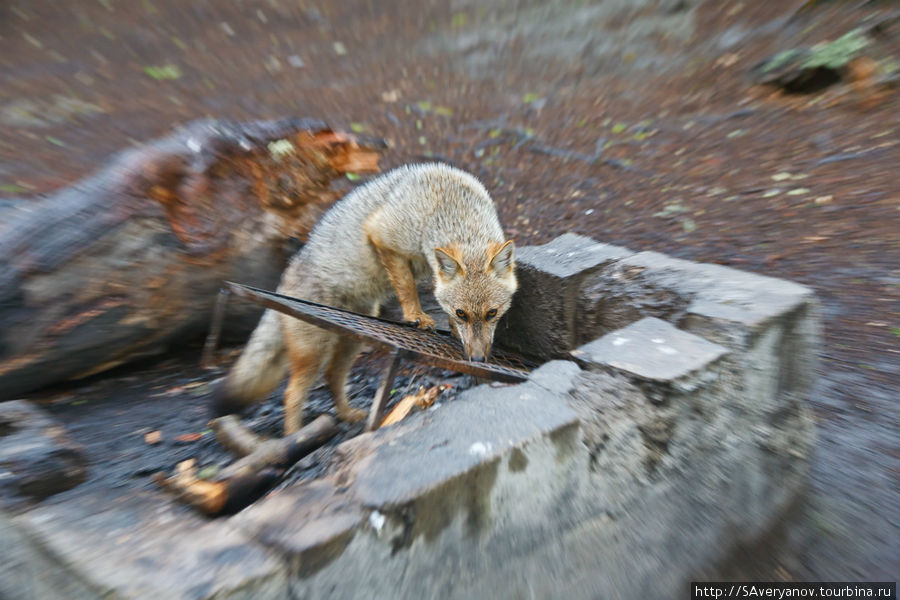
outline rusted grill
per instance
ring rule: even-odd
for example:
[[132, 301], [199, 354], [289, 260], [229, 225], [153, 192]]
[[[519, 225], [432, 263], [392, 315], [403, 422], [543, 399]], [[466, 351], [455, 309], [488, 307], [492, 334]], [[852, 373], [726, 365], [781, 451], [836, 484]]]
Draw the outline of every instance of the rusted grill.
[[303, 320], [320, 327], [366, 342], [373, 342], [386, 348], [399, 350], [402, 357], [438, 367], [497, 381], [510, 382], [520, 382], [526, 380], [530, 370], [534, 365], [514, 354], [498, 348], [493, 349], [490, 359], [484, 362], [467, 361], [462, 345], [448, 331], [424, 331], [413, 326], [364, 315], [239, 284], [228, 282], [228, 288], [236, 295], [277, 311]]

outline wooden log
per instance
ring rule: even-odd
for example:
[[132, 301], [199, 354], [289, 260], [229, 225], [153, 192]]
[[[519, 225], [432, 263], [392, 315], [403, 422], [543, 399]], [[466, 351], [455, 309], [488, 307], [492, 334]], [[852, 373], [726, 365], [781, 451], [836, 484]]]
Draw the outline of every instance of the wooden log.
[[[376, 172], [379, 155], [378, 142], [363, 144], [351, 136], [335, 132], [319, 121], [287, 119], [243, 124], [218, 121], [196, 121], [161, 139], [116, 155], [105, 169], [43, 199], [0, 200], [0, 400], [19, 395], [56, 381], [89, 375], [203, 335], [223, 280], [236, 280], [262, 287], [275, 287], [289, 253], [287, 238], [303, 238], [336, 194], [329, 184], [347, 172]], [[227, 331], [249, 331], [262, 311], [242, 303], [229, 311]]]
[[324, 443], [338, 432], [337, 421], [328, 415], [322, 415], [292, 435], [281, 438], [262, 440], [244, 428], [234, 416], [228, 416], [214, 421], [213, 428], [223, 445], [230, 448], [253, 448], [253, 451], [223, 470], [214, 479], [206, 480], [197, 478], [193, 460], [180, 463], [174, 475], [167, 477], [162, 472], [152, 476], [156, 483], [174, 495], [181, 501], [209, 516], [234, 513], [247, 506], [261, 496], [276, 483], [287, 469], [301, 458]]
[[237, 457], [247, 456], [257, 450], [262, 442], [261, 438], [242, 425], [237, 415], [228, 415], [211, 420], [210, 426], [220, 444]]

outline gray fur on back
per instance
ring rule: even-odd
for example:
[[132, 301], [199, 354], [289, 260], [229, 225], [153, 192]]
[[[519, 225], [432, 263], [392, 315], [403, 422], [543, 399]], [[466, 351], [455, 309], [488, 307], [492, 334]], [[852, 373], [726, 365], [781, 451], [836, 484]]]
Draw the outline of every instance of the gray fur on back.
[[504, 237], [493, 202], [484, 186], [472, 175], [444, 164], [430, 163], [397, 168], [356, 189], [334, 205], [315, 226], [307, 244], [293, 258], [279, 288], [285, 293], [361, 312], [371, 312], [373, 297], [383, 301], [393, 292], [387, 274], [364, 230], [364, 224], [372, 217], [378, 224], [378, 231], [394, 250], [409, 256], [418, 280], [428, 277], [436, 270], [433, 248], [455, 244], [462, 250], [464, 256], [482, 257], [489, 242], [503, 242]]

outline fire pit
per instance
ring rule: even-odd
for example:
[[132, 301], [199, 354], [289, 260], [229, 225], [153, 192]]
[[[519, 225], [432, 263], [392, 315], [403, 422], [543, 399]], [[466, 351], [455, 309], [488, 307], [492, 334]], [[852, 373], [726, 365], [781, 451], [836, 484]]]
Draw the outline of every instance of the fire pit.
[[379, 422], [400, 361], [406, 359], [495, 381], [518, 383], [526, 380], [534, 363], [514, 353], [495, 347], [489, 359], [482, 362], [475, 362], [467, 359], [460, 343], [446, 330], [425, 331], [414, 326], [360, 314], [227, 281], [228, 289], [236, 295], [277, 311], [351, 338], [385, 347], [392, 352], [392, 357], [384, 372], [382, 380], [371, 407], [366, 429], [370, 431], [376, 428]]
[[[516, 252], [520, 289], [498, 332], [498, 343], [548, 361], [513, 385], [481, 385], [395, 424], [338, 443], [327, 466], [312, 478], [291, 482], [228, 518], [208, 519], [151, 488], [135, 489], [82, 485], [14, 513], [0, 512], [0, 563], [16, 574], [0, 592], [11, 597], [120, 597], [249, 598], [295, 596], [313, 598], [633, 597], [665, 599], [726, 559], [731, 551], [771, 533], [803, 492], [814, 431], [805, 399], [811, 387], [818, 344], [818, 304], [810, 289], [790, 282], [648, 252], [633, 252], [570, 234], [539, 247], [522, 247]], [[263, 291], [231, 288], [293, 310], [416, 359], [470, 367], [448, 336], [351, 316]], [[500, 353], [491, 364], [473, 364], [483, 376], [524, 377], [531, 365]]]

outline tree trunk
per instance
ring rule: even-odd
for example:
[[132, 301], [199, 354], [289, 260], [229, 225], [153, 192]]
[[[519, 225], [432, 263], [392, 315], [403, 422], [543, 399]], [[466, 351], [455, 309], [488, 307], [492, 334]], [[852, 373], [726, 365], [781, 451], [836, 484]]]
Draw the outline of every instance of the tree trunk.
[[[217, 292], [224, 280], [235, 280], [266, 288], [275, 287], [287, 257], [289, 237], [304, 238], [336, 192], [329, 190], [331, 181], [348, 172], [377, 172], [378, 144], [363, 144], [314, 120], [286, 120], [244, 123], [195, 121], [169, 136], [115, 156], [107, 168], [45, 198], [0, 201], [0, 399], [7, 399], [57, 381], [87, 376], [186, 341], [206, 331]], [[248, 329], [258, 317], [260, 309], [234, 302], [228, 314], [228, 329]]]

